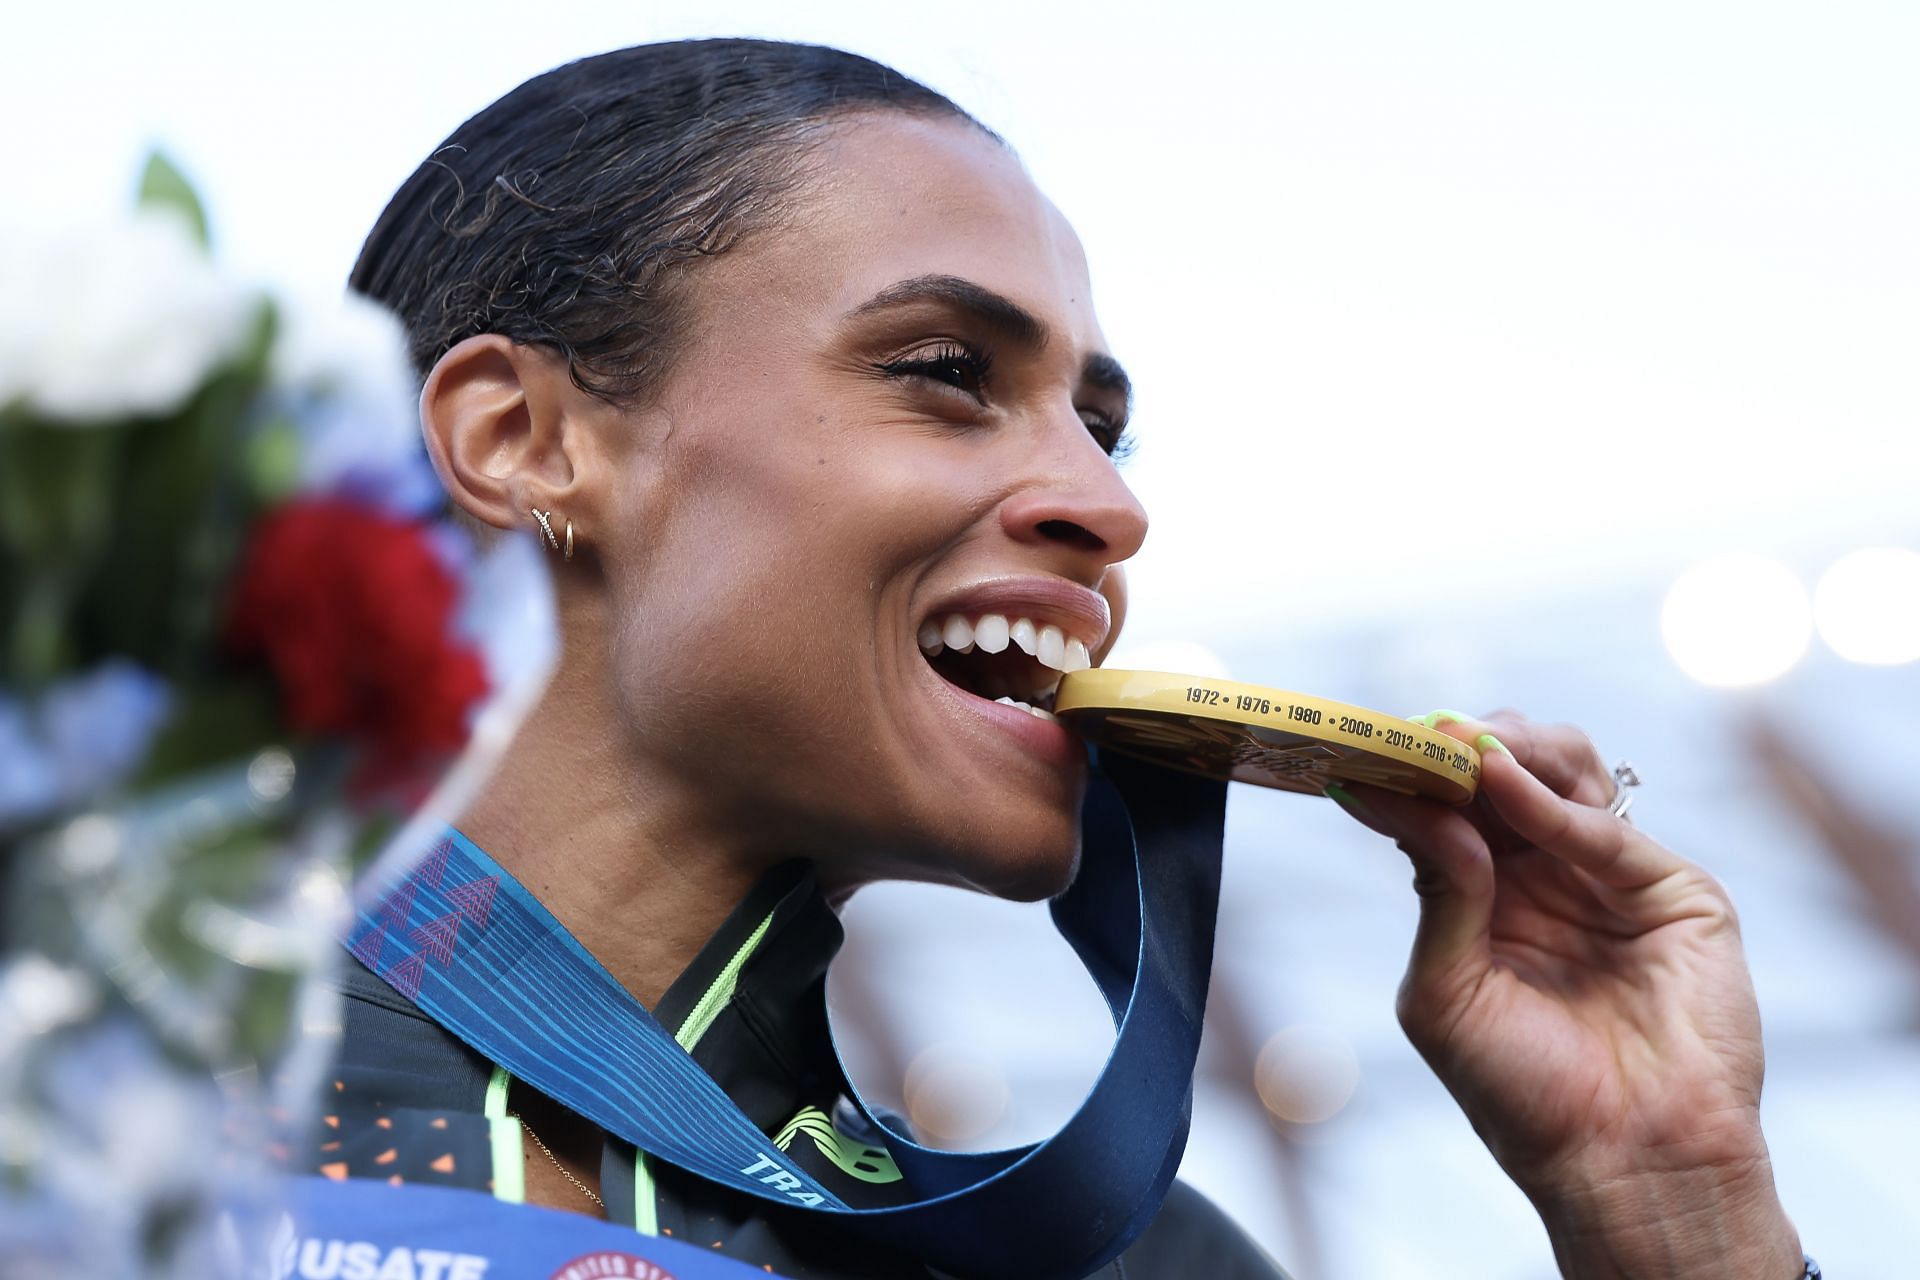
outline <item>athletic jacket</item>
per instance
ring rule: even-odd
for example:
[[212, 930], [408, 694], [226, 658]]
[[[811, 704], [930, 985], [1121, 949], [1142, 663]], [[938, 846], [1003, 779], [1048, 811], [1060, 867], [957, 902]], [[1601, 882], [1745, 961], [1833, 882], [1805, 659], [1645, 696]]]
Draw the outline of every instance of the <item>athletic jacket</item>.
[[[830, 1044], [825, 1001], [825, 968], [842, 941], [841, 926], [803, 863], [771, 872], [732, 913], [652, 1012], [743, 1111], [797, 1164], [855, 1207], [877, 1206], [911, 1198], [879, 1135], [855, 1106]], [[350, 958], [343, 963], [344, 1030], [321, 1124], [305, 1157], [307, 1169], [327, 1176], [461, 1187], [519, 1199], [525, 1130], [506, 1113], [507, 1076]], [[599, 1185], [609, 1220], [700, 1245], [798, 1280], [919, 1280], [936, 1274], [922, 1264], [867, 1243], [843, 1223], [754, 1199], [638, 1154], [631, 1145], [611, 1134], [604, 1138]], [[1285, 1280], [1284, 1275], [1248, 1237], [1198, 1192], [1177, 1181], [1154, 1222], [1132, 1246], [1093, 1275], [1110, 1280]]]

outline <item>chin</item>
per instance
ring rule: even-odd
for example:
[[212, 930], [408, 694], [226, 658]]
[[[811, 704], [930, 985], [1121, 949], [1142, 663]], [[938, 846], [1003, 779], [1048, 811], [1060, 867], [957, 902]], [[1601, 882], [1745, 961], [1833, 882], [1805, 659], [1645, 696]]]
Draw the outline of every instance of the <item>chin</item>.
[[[898, 832], [892, 839], [874, 839], [870, 857], [815, 859], [821, 882], [832, 893], [847, 893], [866, 883], [905, 881], [945, 885], [1015, 902], [1043, 901], [1064, 892], [1073, 882], [1080, 863], [1080, 829], [1077, 803], [1070, 818], [1066, 813], [1039, 820], [1028, 814], [1022, 822], [994, 823], [989, 815], [976, 814], [939, 826], [939, 835], [930, 836], [924, 826], [916, 836]], [[837, 846], [844, 850], [855, 842], [842, 840]]]
[[946, 879], [956, 885], [1012, 902], [1035, 902], [1055, 897], [1070, 887], [1080, 864], [1080, 832], [1076, 808], [1074, 819], [1057, 830], [997, 841], [987, 848], [953, 852], [945, 861]]
[[1081, 862], [1081, 815], [1086, 793], [1086, 772], [1083, 764], [1036, 782], [1031, 778], [992, 778], [959, 770], [938, 774], [928, 771], [886, 791], [905, 800], [876, 822], [844, 827], [816, 842], [815, 861], [823, 881], [851, 890], [861, 884], [893, 880], [947, 885], [1014, 902], [1041, 901], [1061, 894], [1072, 884]]

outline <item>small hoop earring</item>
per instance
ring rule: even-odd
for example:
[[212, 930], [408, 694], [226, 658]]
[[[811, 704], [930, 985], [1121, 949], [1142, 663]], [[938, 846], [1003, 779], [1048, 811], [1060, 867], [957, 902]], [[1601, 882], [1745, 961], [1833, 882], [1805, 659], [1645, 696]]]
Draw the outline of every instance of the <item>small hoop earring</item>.
[[560, 550], [560, 545], [549, 522], [549, 513], [530, 508], [530, 513], [537, 522], [549, 545], [552, 550]]
[[564, 561], [570, 561], [574, 558], [574, 531], [571, 519], [566, 521], [564, 547], [553, 531], [550, 522], [551, 513], [530, 508], [530, 513], [537, 522], [551, 550], [562, 551]]

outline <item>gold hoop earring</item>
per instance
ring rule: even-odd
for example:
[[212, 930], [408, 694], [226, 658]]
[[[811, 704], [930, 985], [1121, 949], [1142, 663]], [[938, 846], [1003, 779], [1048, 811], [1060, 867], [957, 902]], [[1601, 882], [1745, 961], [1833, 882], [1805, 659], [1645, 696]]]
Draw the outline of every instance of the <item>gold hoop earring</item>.
[[553, 531], [550, 522], [551, 513], [530, 508], [530, 513], [537, 522], [551, 550], [562, 551], [564, 561], [572, 561], [574, 554], [574, 534], [573, 525], [570, 519], [566, 522], [564, 547]]

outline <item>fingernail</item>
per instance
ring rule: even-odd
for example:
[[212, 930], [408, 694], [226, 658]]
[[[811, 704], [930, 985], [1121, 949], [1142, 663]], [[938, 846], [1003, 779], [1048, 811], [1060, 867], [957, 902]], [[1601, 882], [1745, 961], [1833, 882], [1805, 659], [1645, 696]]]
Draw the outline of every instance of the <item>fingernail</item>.
[[1438, 709], [1428, 714], [1426, 721], [1429, 728], [1441, 721], [1468, 722], [1478, 718], [1462, 712], [1446, 709]]
[[1481, 752], [1498, 752], [1511, 755], [1509, 749], [1494, 734], [1488, 733], [1479, 736], [1474, 743]]
[[1344, 788], [1334, 783], [1328, 783], [1323, 787], [1324, 794], [1333, 800], [1349, 813], [1357, 816], [1362, 815], [1365, 811], [1359, 800]]

